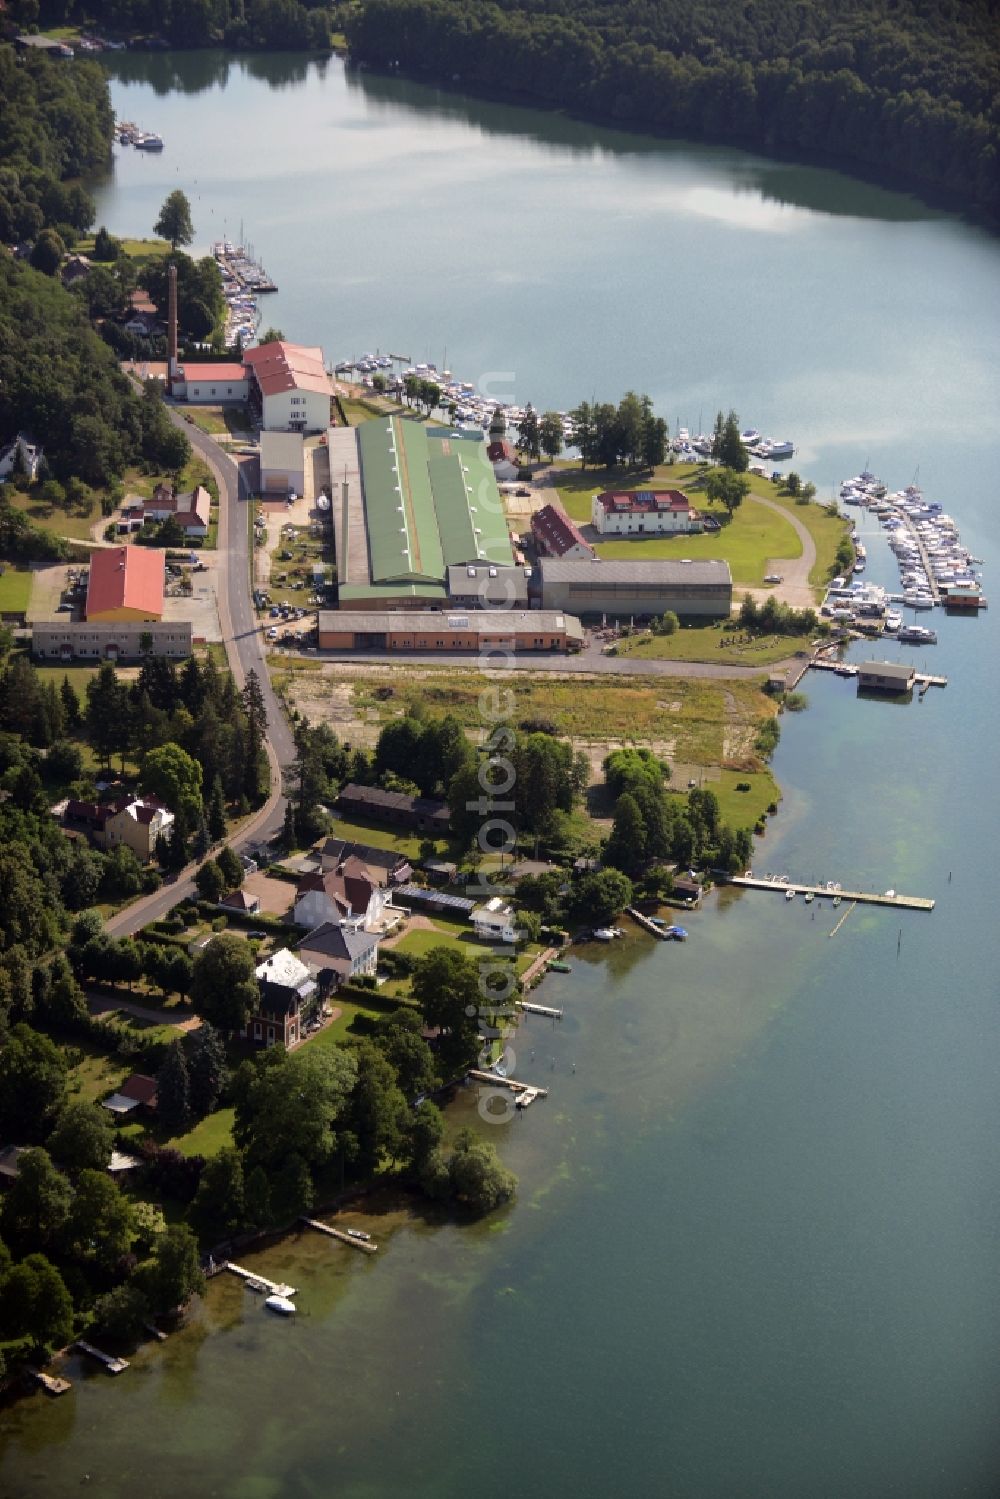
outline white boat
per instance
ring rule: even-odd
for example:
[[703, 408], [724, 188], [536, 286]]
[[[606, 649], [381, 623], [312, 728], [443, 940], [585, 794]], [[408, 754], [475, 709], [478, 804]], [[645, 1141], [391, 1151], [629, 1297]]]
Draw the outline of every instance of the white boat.
[[794, 444], [789, 440], [770, 441], [767, 445], [766, 456], [772, 459], [779, 459], [793, 456], [794, 452]]
[[615, 930], [611, 928], [599, 928], [594, 930], [593, 935], [595, 940], [603, 942], [610, 942], [615, 939], [616, 934]]
[[785, 897], [786, 901], [790, 901], [794, 900], [796, 891], [789, 889], [785, 893]]
[[893, 633], [899, 629], [903, 623], [902, 615], [897, 611], [891, 610], [886, 613], [885, 618], [884, 626], [886, 633]]
[[749, 428], [740, 433], [740, 440], [746, 447], [751, 447], [759, 443], [761, 435], [757, 429]]
[[294, 1303], [286, 1297], [276, 1294], [271, 1294], [264, 1301], [265, 1308], [279, 1315], [286, 1316], [291, 1316], [295, 1314], [296, 1310]]
[[164, 143], [162, 137], [158, 134], [154, 132], [148, 132], [135, 139], [134, 144], [136, 148], [149, 151], [162, 151], [164, 148]]
[[811, 903], [814, 899], [814, 892], [810, 891], [807, 891], [804, 896], [804, 903]]
[[316, 504], [316, 508], [322, 512], [329, 510], [330, 506], [330, 500], [328, 496], [322, 494], [317, 497]]

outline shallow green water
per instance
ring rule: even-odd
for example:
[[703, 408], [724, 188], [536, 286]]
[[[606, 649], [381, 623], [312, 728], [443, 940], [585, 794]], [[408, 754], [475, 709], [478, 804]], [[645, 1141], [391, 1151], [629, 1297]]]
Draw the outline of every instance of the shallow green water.
[[[363, 1220], [383, 1246], [371, 1260], [312, 1235], [265, 1250], [259, 1267], [299, 1286], [300, 1318], [275, 1322], [228, 1276], [214, 1281], [196, 1323], [114, 1381], [76, 1369], [74, 1394], [51, 1404], [38, 1395], [0, 1417], [0, 1493], [34, 1498], [89, 1487], [103, 1496], [449, 1496], [467, 1492], [790, 1499], [989, 1496], [1000, 1473], [995, 1427], [1000, 1337], [996, 892], [997, 609], [977, 621], [935, 620], [942, 643], [924, 654], [950, 685], [907, 707], [859, 700], [848, 681], [808, 679], [809, 712], [787, 720], [774, 764], [786, 798], [755, 867], [935, 896], [932, 916], [856, 910], [831, 941], [832, 911], [731, 892], [690, 917], [685, 946], [639, 938], [573, 956], [574, 974], [547, 978], [542, 998], [567, 1009], [562, 1026], [531, 1020], [516, 1041], [518, 1073], [548, 1084], [551, 1096], [497, 1135], [522, 1184], [511, 1210], [470, 1230], [399, 1213]], [[518, 397], [566, 408], [580, 396], [646, 388], [692, 429], [720, 403], [802, 447], [802, 469], [825, 485], [869, 463], [895, 487], [919, 473], [986, 560], [986, 589], [997, 597], [998, 244], [911, 200], [828, 173], [640, 139], [282, 58], [232, 66], [212, 57], [126, 59], [114, 88], [119, 113], [165, 134], [163, 158], [121, 153], [101, 213], [114, 232], [148, 229], [169, 186], [191, 190], [201, 242], [245, 226], [281, 287], [267, 318], [338, 355], [376, 346], [448, 363], [465, 378], [514, 369]], [[891, 581], [885, 547], [871, 537], [869, 573]]]

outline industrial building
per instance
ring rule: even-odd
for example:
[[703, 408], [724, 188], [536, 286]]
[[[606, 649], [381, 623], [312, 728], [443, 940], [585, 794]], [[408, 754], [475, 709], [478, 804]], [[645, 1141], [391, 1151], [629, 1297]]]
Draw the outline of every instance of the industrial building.
[[333, 428], [328, 435], [340, 607], [341, 611], [430, 608], [446, 605], [449, 568], [481, 564], [513, 569], [514, 557], [497, 483], [480, 438], [426, 427], [410, 418], [376, 417], [355, 429]]
[[282, 341], [269, 343], [246, 350], [242, 358], [248, 381], [247, 397], [251, 410], [265, 431], [321, 432], [329, 428], [333, 387], [324, 367], [322, 348], [303, 346]]
[[577, 652], [583, 645], [583, 632], [579, 620], [563, 612], [542, 610], [478, 610], [463, 614], [430, 610], [406, 612], [398, 611], [320, 611], [318, 618], [319, 649], [347, 651], [479, 652], [492, 650], [521, 652]]
[[529, 601], [529, 581], [532, 571], [524, 566], [501, 566], [479, 563], [474, 564], [450, 566], [447, 571], [447, 589], [450, 606], [459, 608], [492, 609], [527, 608]]
[[304, 441], [302, 433], [264, 430], [259, 434], [260, 494], [284, 497], [291, 493], [302, 494], [304, 490]]
[[579, 616], [652, 617], [671, 611], [682, 617], [728, 617], [732, 607], [732, 581], [728, 562], [713, 560], [635, 560], [573, 560], [544, 557], [539, 562], [542, 607]]
[[190, 621], [156, 621], [134, 620], [98, 622], [87, 620], [80, 623], [60, 620], [34, 622], [30, 630], [32, 654], [42, 661], [103, 660], [116, 661], [139, 660], [147, 655], [173, 660], [186, 660], [192, 653], [192, 627]]
[[593, 495], [591, 518], [593, 526], [601, 535], [624, 536], [638, 536], [697, 533], [702, 530], [702, 518], [682, 491], [605, 492]]
[[164, 610], [165, 553], [153, 548], [125, 545], [120, 547], [98, 548], [91, 553], [85, 613], [88, 622], [98, 621], [161, 620]]
[[183, 399], [193, 403], [212, 404], [245, 403], [248, 397], [248, 374], [244, 365], [236, 362], [204, 363], [185, 362], [180, 364], [171, 384], [171, 393], [175, 399]]

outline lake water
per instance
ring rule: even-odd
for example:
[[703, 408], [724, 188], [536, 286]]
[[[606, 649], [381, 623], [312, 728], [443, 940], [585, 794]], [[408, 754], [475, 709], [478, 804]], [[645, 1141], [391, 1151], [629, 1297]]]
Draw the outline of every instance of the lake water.
[[[75, 1392], [57, 1403], [35, 1396], [0, 1417], [0, 1493], [34, 1498], [89, 1486], [104, 1499], [196, 1493], [244, 1499], [306, 1495], [617, 1494], [695, 1499], [934, 1499], [995, 1494], [1000, 1478], [996, 1417], [1000, 1372], [997, 855], [998, 607], [976, 620], [934, 619], [941, 643], [918, 654], [950, 683], [907, 705], [859, 700], [852, 682], [817, 674], [806, 680], [810, 711], [785, 720], [774, 768], [786, 796], [755, 867], [936, 897], [932, 915], [856, 909], [833, 938], [834, 912], [763, 894], [727, 892], [690, 917], [683, 946], [632, 936], [609, 950], [576, 950], [571, 977], [549, 976], [540, 997], [567, 1010], [561, 1026], [531, 1019], [516, 1040], [518, 1073], [549, 1085], [550, 1096], [496, 1135], [522, 1186], [512, 1208], [471, 1229], [385, 1207], [361, 1219], [383, 1246], [371, 1260], [310, 1234], [263, 1251], [254, 1263], [299, 1287], [300, 1318], [277, 1323], [229, 1276], [214, 1281], [194, 1324], [114, 1381], [74, 1368]], [[797, 466], [824, 488], [868, 463], [896, 488], [914, 476], [955, 515], [1000, 607], [998, 243], [981, 232], [907, 198], [828, 172], [649, 140], [286, 57], [235, 63], [208, 54], [123, 59], [112, 87], [118, 113], [165, 135], [162, 157], [118, 151], [113, 179], [100, 189], [100, 218], [115, 233], [149, 233], [166, 190], [182, 185], [193, 200], [199, 246], [244, 228], [281, 288], [265, 316], [335, 358], [378, 347], [447, 363], [465, 379], [513, 371], [501, 393], [549, 407], [646, 389], [671, 424], [708, 425], [719, 405], [798, 445]], [[893, 582], [889, 551], [871, 535], [869, 574]]]

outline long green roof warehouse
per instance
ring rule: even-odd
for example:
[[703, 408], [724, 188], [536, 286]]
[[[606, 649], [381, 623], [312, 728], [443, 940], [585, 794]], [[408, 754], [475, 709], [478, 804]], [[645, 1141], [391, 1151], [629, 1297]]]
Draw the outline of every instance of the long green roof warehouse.
[[477, 437], [427, 427], [409, 418], [376, 417], [355, 428], [332, 428], [328, 437], [340, 610], [440, 607], [447, 603], [448, 568], [482, 562], [500, 568], [515, 566], [512, 546], [497, 485], [484, 443]]

